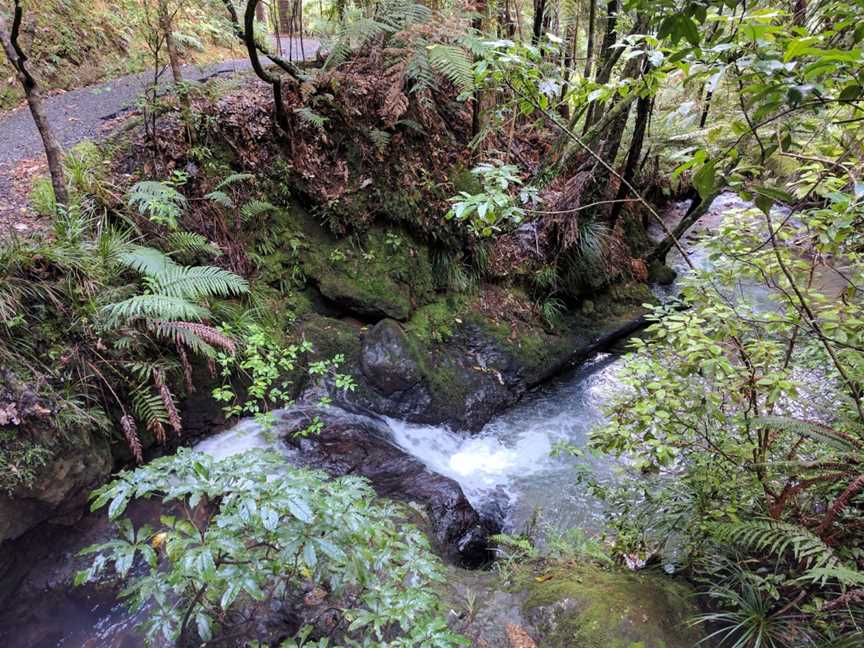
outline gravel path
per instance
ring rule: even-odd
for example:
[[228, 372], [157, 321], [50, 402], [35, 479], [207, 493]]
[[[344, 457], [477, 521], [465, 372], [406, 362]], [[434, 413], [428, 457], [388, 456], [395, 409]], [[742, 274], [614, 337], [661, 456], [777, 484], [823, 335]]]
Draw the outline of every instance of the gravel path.
[[[46, 114], [62, 146], [68, 148], [84, 140], [104, 137], [106, 123], [132, 108], [152, 78], [152, 71], [118, 78], [98, 85], [47, 96], [44, 100]], [[34, 228], [26, 217], [26, 195], [22, 195], [29, 189], [29, 176], [40, 172], [45, 165], [41, 139], [26, 105], [6, 113], [0, 113], [0, 237], [11, 227], [23, 234]], [[183, 77], [190, 81], [203, 81], [218, 75], [228, 75], [251, 68], [247, 59], [239, 59], [206, 66], [187, 65], [183, 67]], [[306, 38], [304, 42], [304, 57], [300, 56], [299, 41], [290, 42], [293, 60], [314, 58], [320, 45], [317, 40]], [[282, 37], [284, 58], [288, 58], [289, 39]], [[163, 83], [170, 83], [170, 72], [163, 73]]]

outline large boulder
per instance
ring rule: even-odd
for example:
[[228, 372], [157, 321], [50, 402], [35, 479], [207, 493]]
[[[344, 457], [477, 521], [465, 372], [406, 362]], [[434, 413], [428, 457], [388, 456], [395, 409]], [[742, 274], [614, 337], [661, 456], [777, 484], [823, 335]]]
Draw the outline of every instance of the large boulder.
[[[389, 430], [384, 423], [367, 417], [338, 414], [323, 409], [301, 408], [286, 412], [277, 424], [276, 431], [284, 436], [286, 442], [299, 450], [296, 460], [304, 466], [321, 469], [334, 476], [354, 474], [366, 477], [380, 496], [421, 505], [426, 511], [433, 546], [446, 560], [466, 566], [478, 566], [490, 562], [489, 536], [500, 530], [500, 520], [482, 518], [467, 499], [458, 483], [449, 478], [431, 471], [422, 463], [392, 443], [389, 438]], [[316, 416], [325, 422], [325, 427], [320, 433], [307, 437], [294, 434], [308, 426], [310, 420]]]
[[[451, 611], [451, 628], [470, 638], [475, 646], [565, 648], [689, 648], [700, 644], [703, 634], [686, 623], [699, 611], [694, 602], [694, 591], [684, 583], [660, 573], [631, 573], [612, 567], [601, 567], [586, 560], [555, 561], [542, 558], [512, 562], [506, 580], [494, 573], [451, 568], [441, 596]], [[467, 600], [475, 601], [470, 610], [460, 614]]]

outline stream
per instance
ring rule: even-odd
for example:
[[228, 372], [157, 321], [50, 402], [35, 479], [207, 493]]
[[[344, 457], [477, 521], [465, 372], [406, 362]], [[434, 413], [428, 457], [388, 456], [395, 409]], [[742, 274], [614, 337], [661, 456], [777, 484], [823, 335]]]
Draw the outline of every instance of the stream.
[[[375, 419], [386, 424], [392, 442], [432, 470], [456, 480], [477, 510], [495, 504], [505, 513], [505, 531], [521, 532], [539, 511], [541, 523], [558, 529], [580, 528], [590, 532], [602, 528], [603, 508], [576, 479], [576, 463], [588, 461], [597, 477], [612, 478], [621, 467], [608, 459], [590, 457], [578, 460], [566, 453], [552, 453], [559, 443], [584, 448], [590, 431], [604, 420], [602, 408], [622, 387], [617, 377], [621, 368], [621, 355], [606, 353], [599, 354], [565, 376], [526, 395], [516, 406], [491, 421], [477, 434], [469, 435], [441, 426], [413, 424], [394, 419]], [[131, 629], [134, 622], [120, 605], [112, 602], [93, 603], [89, 608], [78, 603], [47, 604], [21, 625], [32, 631], [40, 622], [59, 627], [48, 631], [40, 628], [41, 637], [51, 637], [34, 643], [16, 636], [12, 646], [139, 646], [141, 641]], [[201, 441], [195, 448], [222, 457], [254, 448], [268, 448], [282, 452], [290, 463], [293, 450], [251, 420], [244, 420], [227, 430]], [[748, 206], [732, 193], [721, 194], [710, 211], [684, 239], [695, 264], [704, 268], [710, 263], [693, 231], [713, 229], [730, 209]], [[669, 265], [680, 273], [687, 270], [685, 262], [674, 249], [670, 254]], [[687, 204], [674, 204], [668, 212], [671, 227], [683, 214]], [[660, 300], [675, 295], [676, 286], [654, 287]], [[59, 540], [58, 553], [67, 551]]]

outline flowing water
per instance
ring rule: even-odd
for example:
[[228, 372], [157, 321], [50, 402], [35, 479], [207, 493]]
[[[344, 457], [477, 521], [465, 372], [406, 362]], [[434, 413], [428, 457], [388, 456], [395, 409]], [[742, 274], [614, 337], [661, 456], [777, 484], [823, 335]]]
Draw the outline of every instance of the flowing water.
[[[507, 530], [520, 530], [538, 509], [546, 524], [562, 528], [577, 527], [591, 531], [601, 526], [602, 508], [577, 480], [577, 462], [588, 463], [599, 477], [613, 477], [619, 466], [604, 459], [577, 459], [565, 453], [552, 452], [561, 444], [582, 448], [592, 428], [603, 422], [603, 406], [622, 387], [617, 377], [621, 368], [619, 355], [601, 354], [560, 380], [532, 392], [513, 408], [490, 422], [478, 434], [468, 435], [440, 426], [419, 425], [393, 419], [383, 419], [390, 431], [392, 442], [421, 461], [432, 470], [456, 480], [472, 503], [479, 508], [495, 503], [505, 512]], [[38, 645], [134, 646], [139, 642], [128, 630], [131, 620], [116, 606], [109, 609], [58, 611], [59, 615], [70, 614], [68, 630], [59, 641]], [[291, 452], [278, 440], [251, 421], [242, 421], [231, 429], [204, 440], [195, 447], [221, 458], [255, 447], [277, 449], [291, 461]], [[729, 209], [748, 206], [732, 194], [724, 194], [694, 229], [711, 231]], [[710, 260], [692, 236], [687, 245], [696, 266], [706, 267]], [[688, 268], [678, 252], [670, 253], [670, 264], [681, 273]], [[656, 289], [660, 299], [672, 295], [677, 290], [674, 286]], [[670, 210], [671, 226], [686, 206], [679, 205]]]

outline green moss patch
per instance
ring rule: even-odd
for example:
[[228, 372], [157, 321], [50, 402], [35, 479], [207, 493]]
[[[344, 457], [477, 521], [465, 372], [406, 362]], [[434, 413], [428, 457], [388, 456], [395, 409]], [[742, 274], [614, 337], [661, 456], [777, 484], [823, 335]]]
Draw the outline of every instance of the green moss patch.
[[554, 567], [540, 574], [528, 571], [516, 585], [527, 593], [524, 610], [543, 635], [543, 646], [550, 648], [691, 648], [699, 641], [699, 635], [686, 625], [686, 620], [696, 612], [690, 589], [665, 576], [608, 571], [592, 565], [580, 564]]

